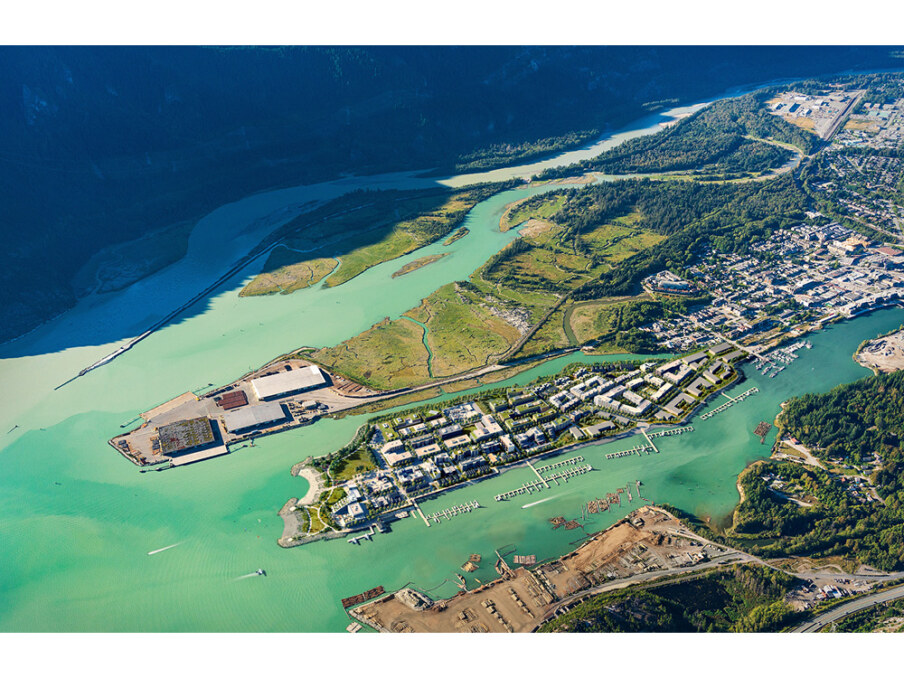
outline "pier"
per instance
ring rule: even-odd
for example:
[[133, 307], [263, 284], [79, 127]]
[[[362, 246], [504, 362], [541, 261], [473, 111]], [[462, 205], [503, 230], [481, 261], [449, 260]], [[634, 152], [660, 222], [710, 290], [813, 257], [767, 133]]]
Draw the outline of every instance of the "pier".
[[581, 455], [575, 457], [535, 469], [537, 472], [541, 473], [568, 465], [575, 465], [584, 461], [586, 459]]
[[642, 434], [649, 444], [655, 453], [659, 454], [659, 450], [652, 441], [645, 428], [641, 429]]
[[658, 452], [651, 442], [649, 445], [644, 444], [636, 446], [627, 450], [607, 454], [605, 459], [615, 459], [634, 455], [635, 454], [641, 457], [643, 452], [650, 453], [650, 451], [654, 451]]
[[497, 501], [502, 501], [510, 499], [520, 495], [529, 494], [549, 487], [549, 481], [554, 481], [558, 484], [559, 479], [565, 482], [570, 478], [580, 476], [594, 469], [589, 465], [579, 466], [559, 472], [545, 478], [542, 477], [538, 480], [529, 482], [514, 490], [495, 495], [494, 499]]
[[526, 465], [536, 474], [539, 480], [543, 482], [547, 489], [550, 487], [548, 482], [535, 467], [531, 464], [529, 460], [525, 460]]
[[420, 516], [424, 521], [427, 527], [430, 527], [431, 525], [427, 517], [423, 512], [418, 504], [415, 499], [409, 496], [401, 487], [397, 485], [404, 498], [410, 503], [412, 507]]
[[469, 513], [473, 510], [481, 507], [478, 501], [474, 500], [436, 512], [426, 517], [428, 519], [432, 520], [436, 523], [440, 523], [440, 518], [445, 518], [450, 521], [454, 517], [465, 513]]
[[659, 431], [649, 434], [645, 434], [648, 440], [654, 438], [675, 436], [694, 431], [693, 425], [663, 431]]
[[360, 541], [366, 539], [372, 541], [373, 536], [375, 533], [375, 529], [372, 524], [369, 531], [361, 535], [355, 536], [348, 539], [348, 543], [358, 545]]
[[722, 394], [727, 398], [728, 402], [724, 403], [711, 411], [705, 413], [700, 416], [701, 420], [705, 420], [713, 416], [722, 412], [727, 409], [744, 400], [754, 394], [759, 392], [758, 387], [754, 387], [733, 398], [728, 396], [727, 394]]

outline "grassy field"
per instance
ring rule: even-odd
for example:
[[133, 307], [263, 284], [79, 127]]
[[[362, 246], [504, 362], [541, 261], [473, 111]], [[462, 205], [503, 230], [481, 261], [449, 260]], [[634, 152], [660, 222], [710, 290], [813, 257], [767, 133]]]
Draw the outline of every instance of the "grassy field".
[[[297, 263], [291, 263], [277, 266], [273, 271], [259, 274], [240, 291], [240, 296], [253, 296], [271, 294], [275, 291], [285, 294], [314, 285], [320, 281], [336, 268], [339, 260], [332, 258], [319, 258]], [[277, 248], [271, 255], [271, 262], [278, 262], [284, 259], [288, 261], [296, 258], [297, 254], [282, 248]]]
[[358, 335], [334, 347], [321, 349], [307, 354], [311, 359], [355, 381], [377, 389], [389, 389], [422, 384], [429, 380], [427, 351], [422, 342], [422, 329], [413, 323], [399, 319], [391, 321], [386, 319]]
[[[389, 389], [423, 384], [430, 381], [430, 366], [434, 378], [447, 377], [491, 364], [507, 352], [522, 337], [522, 330], [527, 328], [530, 312], [517, 301], [500, 299], [468, 282], [446, 284], [423, 300], [421, 305], [395, 320], [385, 320], [353, 338], [334, 347], [322, 349], [306, 354], [311, 359], [356, 381], [378, 389]], [[427, 325], [426, 341], [433, 355], [432, 362], [428, 365], [429, 355], [423, 343], [423, 329], [411, 319]], [[548, 308], [548, 303], [536, 311]]]
[[522, 201], [513, 204], [503, 215], [500, 220], [500, 230], [504, 232], [530, 219], [547, 219], [558, 211], [565, 203], [567, 197], [563, 194], [554, 194], [549, 197], [538, 206], [531, 207], [527, 205]]
[[524, 345], [512, 358], [517, 359], [535, 355], [540, 355], [558, 349], [566, 348], [575, 344], [569, 338], [563, 325], [568, 308], [564, 305], [553, 312], [550, 316], [534, 333]]
[[421, 306], [406, 314], [428, 326], [427, 342], [433, 354], [433, 374], [437, 377], [450, 376], [489, 364], [495, 358], [500, 357], [522, 336], [518, 329], [495, 314], [486, 304], [485, 299], [466, 286], [452, 283], [442, 287], [424, 300]]
[[552, 194], [538, 201], [516, 204], [501, 220], [512, 225], [523, 224], [520, 231], [521, 238], [490, 260], [480, 273], [483, 280], [499, 286], [541, 290], [558, 294], [564, 294], [597, 277], [628, 258], [663, 241], [665, 236], [639, 227], [644, 215], [636, 209], [579, 233], [557, 213], [567, 198], [563, 195]]
[[338, 461], [332, 473], [332, 478], [335, 483], [340, 483], [351, 479], [360, 473], [364, 473], [377, 468], [372, 456], [366, 448], [360, 448], [339, 462]]
[[324, 282], [325, 286], [332, 287], [348, 281], [374, 265], [402, 256], [447, 235], [460, 224], [469, 210], [480, 200], [487, 196], [487, 190], [453, 191], [431, 191], [405, 192], [390, 191], [353, 196], [332, 207], [328, 206], [298, 219], [283, 234], [281, 245], [272, 251], [262, 271], [240, 293], [245, 296], [279, 293], [286, 294], [315, 284], [336, 269]]
[[611, 223], [602, 225], [588, 233], [581, 234], [581, 239], [596, 256], [611, 264], [615, 264], [632, 256], [638, 252], [653, 246], [665, 239], [663, 235], [640, 229], [633, 226], [643, 217], [637, 211], [630, 214], [616, 219]]
[[878, 124], [873, 121], [860, 119], [850, 119], [844, 124], [844, 129], [853, 130], [865, 131], [874, 133], [879, 131], [880, 127]]
[[483, 274], [484, 279], [494, 284], [512, 285], [536, 289], [565, 290], [573, 288], [589, 278], [593, 271], [592, 261], [584, 257], [552, 248], [532, 246], [489, 267]]
[[449, 254], [445, 253], [443, 254], [436, 254], [422, 257], [408, 263], [392, 274], [393, 278], [399, 277], [435, 262]]
[[604, 335], [614, 332], [617, 328], [615, 313], [620, 305], [627, 304], [638, 301], [651, 299], [650, 295], [645, 293], [637, 296], [621, 297], [614, 297], [577, 304], [570, 311], [570, 326], [579, 344], [583, 344]]

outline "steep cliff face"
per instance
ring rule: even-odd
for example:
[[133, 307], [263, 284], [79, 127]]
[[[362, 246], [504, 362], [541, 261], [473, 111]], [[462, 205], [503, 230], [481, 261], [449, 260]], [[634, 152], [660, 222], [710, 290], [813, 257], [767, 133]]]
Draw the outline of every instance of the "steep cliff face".
[[687, 100], [714, 94], [732, 85], [781, 76], [807, 75], [847, 68], [888, 66], [889, 60], [883, 48], [580, 48], [556, 47], [445, 48], [0, 48], [0, 233], [4, 237], [0, 276], [0, 341], [16, 336], [75, 303], [74, 276], [99, 250], [155, 230], [196, 219], [220, 204], [266, 188], [324, 180], [346, 171], [361, 174], [388, 170], [451, 166], [459, 156], [500, 142], [517, 144], [573, 131], [621, 124], [643, 113], [645, 104], [666, 100]]

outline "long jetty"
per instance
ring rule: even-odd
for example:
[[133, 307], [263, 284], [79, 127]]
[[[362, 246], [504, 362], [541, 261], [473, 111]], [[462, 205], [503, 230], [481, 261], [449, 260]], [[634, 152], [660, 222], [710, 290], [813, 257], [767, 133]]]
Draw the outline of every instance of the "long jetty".
[[647, 433], [646, 429], [641, 429], [641, 432], [649, 444], [649, 445], [653, 450], [656, 454], [659, 454], [659, 450], [652, 441], [650, 436]]
[[107, 364], [128, 351], [191, 307], [209, 295], [228, 280], [257, 259], [271, 252], [280, 243], [275, 243], [256, 253], [250, 253], [246, 255], [212, 283], [196, 294], [177, 308], [167, 314], [161, 319], [152, 324], [149, 328], [104, 357], [79, 371], [79, 373], [53, 389], [57, 390], [94, 370]]
[[558, 484], [559, 479], [566, 482], [571, 478], [579, 476], [593, 470], [592, 466], [588, 464], [583, 466], [578, 466], [544, 477], [539, 480], [529, 482], [516, 489], [495, 495], [494, 499], [497, 501], [502, 501], [510, 499], [520, 495], [529, 494], [549, 487], [549, 481], [554, 481]]
[[733, 398], [724, 394], [728, 401], [714, 409], [701, 415], [701, 420], [705, 420], [724, 411], [754, 394], [759, 392], [758, 387], [754, 387]]

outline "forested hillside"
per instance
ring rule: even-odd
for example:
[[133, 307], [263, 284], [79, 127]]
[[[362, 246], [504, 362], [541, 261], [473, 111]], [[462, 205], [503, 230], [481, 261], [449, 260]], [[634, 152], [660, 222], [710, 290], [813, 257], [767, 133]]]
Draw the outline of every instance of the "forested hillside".
[[860, 463], [862, 457], [877, 454], [892, 461], [901, 460], [904, 437], [904, 371], [868, 377], [853, 383], [838, 386], [824, 394], [807, 394], [790, 400], [784, 408], [781, 419], [783, 430], [800, 440], [816, 454], [824, 458], [838, 457]]
[[594, 597], [541, 627], [541, 632], [767, 632], [779, 631], [796, 618], [790, 607], [782, 599], [795, 585], [795, 580], [784, 573], [758, 566], [737, 565], [730, 568], [706, 574], [699, 578], [676, 582], [646, 589], [609, 592]]
[[[904, 371], [868, 377], [821, 394], [809, 394], [791, 399], [785, 406], [780, 420], [783, 432], [800, 440], [821, 460], [842, 459], [841, 472], [786, 461], [761, 464], [751, 467], [739, 480], [744, 499], [735, 512], [733, 526], [727, 533], [713, 536], [736, 547], [766, 557], [798, 556], [841, 557], [886, 570], [904, 569], [904, 451], [901, 444], [904, 433]], [[879, 499], [875, 500], [869, 491], [854, 491], [851, 464], [856, 464], [877, 453], [882, 460], [870, 475]], [[709, 530], [708, 526], [697, 524], [698, 529]], [[787, 496], [798, 498], [790, 502]]]
[[790, 150], [759, 140], [765, 139], [794, 145], [807, 154], [815, 150], [819, 141], [817, 136], [770, 114], [764, 104], [774, 89], [765, 89], [739, 97], [719, 101], [654, 135], [632, 139], [593, 159], [582, 161], [579, 165], [548, 170], [542, 174], [543, 179], [590, 171], [599, 171], [616, 174], [690, 171], [717, 173], [722, 177], [756, 173], [782, 166], [792, 155]]
[[[657, 108], [716, 95], [735, 84], [890, 64], [888, 50], [881, 48], [618, 47], [380, 48], [155, 48], [5, 47], [0, 54], [0, 192], [5, 207], [0, 222], [5, 247], [0, 274], [0, 340], [16, 335], [75, 303], [74, 275], [98, 250], [170, 226], [172, 239], [184, 238], [194, 221], [215, 207], [263, 189], [329, 179], [342, 172], [367, 173], [406, 168], [486, 168], [585, 142], [594, 130], [616, 127]], [[161, 266], [180, 253], [180, 241], [159, 259]]]

